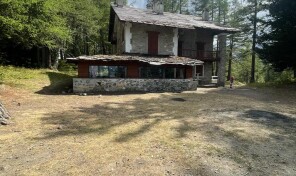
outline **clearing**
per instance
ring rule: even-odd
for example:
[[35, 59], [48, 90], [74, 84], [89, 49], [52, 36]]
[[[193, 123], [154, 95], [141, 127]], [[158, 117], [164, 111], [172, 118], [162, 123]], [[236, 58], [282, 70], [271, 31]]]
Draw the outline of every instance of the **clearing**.
[[[112, 95], [95, 95], [81, 96], [70, 94], [51, 94], [46, 91], [40, 91], [36, 88], [24, 89], [0, 84], [0, 98], [12, 115], [11, 124], [7, 126], [0, 126], [0, 175], [217, 175], [221, 176], [238, 175], [296, 175], [296, 91], [290, 88], [280, 89], [254, 88], [242, 87], [231, 90], [226, 88], [208, 89], [200, 89], [196, 91], [179, 93], [159, 93]], [[31, 81], [32, 85], [42, 90], [41, 83]]]

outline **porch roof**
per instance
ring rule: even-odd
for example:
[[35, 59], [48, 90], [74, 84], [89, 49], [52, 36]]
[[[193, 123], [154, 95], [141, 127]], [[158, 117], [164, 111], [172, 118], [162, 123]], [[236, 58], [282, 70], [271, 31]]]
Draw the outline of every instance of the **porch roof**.
[[91, 56], [81, 56], [74, 58], [67, 58], [67, 60], [71, 62], [88, 61], [100, 61], [104, 62], [115, 61], [135, 61], [147, 63], [151, 65], [165, 65], [169, 64], [174, 65], [184, 65], [191, 66], [198, 65], [202, 65], [203, 63], [202, 61], [185, 57], [171, 56], [159, 56], [141, 55], [95, 55]]
[[198, 28], [215, 30], [218, 33], [235, 33], [241, 31], [238, 29], [224, 26], [218, 25], [210, 21], [203, 21], [201, 17], [199, 17], [191, 15], [175, 14], [175, 13], [164, 12], [163, 15], [159, 15], [153, 12], [152, 10], [148, 9], [140, 9], [126, 6], [120, 7], [115, 6], [117, 5], [112, 5], [112, 7], [120, 20], [123, 21], [134, 23], [150, 24], [151, 25], [165, 26], [178, 28], [185, 29], [194, 29]]

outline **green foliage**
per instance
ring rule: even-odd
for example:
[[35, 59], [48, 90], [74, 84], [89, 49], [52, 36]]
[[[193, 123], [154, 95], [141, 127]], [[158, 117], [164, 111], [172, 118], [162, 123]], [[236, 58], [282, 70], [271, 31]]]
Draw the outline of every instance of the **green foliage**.
[[[289, 0], [271, 0], [271, 3], [269, 7], [270, 17], [266, 23], [266, 24], [269, 29], [268, 31], [262, 31], [263, 33], [260, 38], [260, 42], [261, 46], [258, 50], [261, 58], [267, 63], [271, 63], [273, 67], [279, 71], [281, 71], [287, 68], [291, 68], [296, 71], [296, 52], [295, 54], [296, 48], [295, 42], [296, 40], [296, 27], [295, 29], [296, 23], [296, 2]], [[294, 76], [296, 77], [296, 72]]]
[[67, 63], [66, 60], [62, 60], [59, 62], [58, 69], [58, 70], [64, 72], [75, 71], [77, 70], [77, 66], [76, 65], [71, 63]]
[[[28, 63], [26, 59], [30, 60], [31, 55], [38, 53], [34, 51], [29, 52], [33, 48], [47, 48], [50, 50], [48, 60], [51, 58], [54, 60], [57, 52], [60, 48], [64, 52], [66, 52], [66, 56], [73, 56], [103, 53], [107, 53], [110, 47], [110, 46], [107, 42], [107, 37], [110, 6], [110, 0], [104, 0], [32, 0], [28, 1], [14, 0], [0, 0], [0, 58], [2, 63], [13, 63], [16, 57], [23, 59], [23, 63], [18, 65], [25, 65], [24, 63]], [[23, 51], [18, 55], [16, 55], [16, 50]]]

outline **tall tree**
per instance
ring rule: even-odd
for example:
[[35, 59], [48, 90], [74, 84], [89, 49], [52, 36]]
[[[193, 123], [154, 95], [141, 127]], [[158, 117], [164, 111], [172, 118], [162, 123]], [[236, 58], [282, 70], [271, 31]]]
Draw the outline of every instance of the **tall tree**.
[[296, 1], [286, 0], [270, 0], [271, 3], [269, 7], [270, 18], [267, 22], [268, 30], [265, 31], [259, 39], [261, 46], [262, 47], [258, 49], [260, 57], [265, 61], [271, 63], [274, 68], [279, 71], [282, 71], [287, 68], [292, 68], [294, 71], [294, 76], [296, 79], [296, 47], [295, 43], [296, 39]]

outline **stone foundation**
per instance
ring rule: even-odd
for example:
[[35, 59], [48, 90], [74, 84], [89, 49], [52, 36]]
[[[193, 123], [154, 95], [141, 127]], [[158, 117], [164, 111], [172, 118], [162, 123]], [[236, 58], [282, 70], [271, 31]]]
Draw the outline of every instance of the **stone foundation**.
[[189, 90], [196, 90], [198, 82], [191, 79], [100, 79], [80, 78], [73, 78], [73, 89], [74, 93], [95, 92], [109, 92], [121, 91], [130, 92], [134, 91], [145, 92], [177, 92]]

